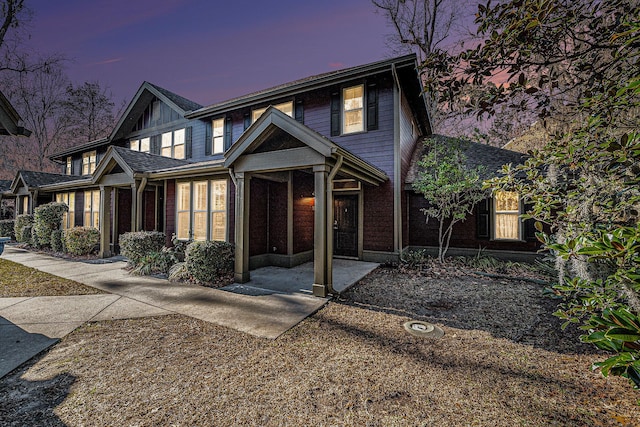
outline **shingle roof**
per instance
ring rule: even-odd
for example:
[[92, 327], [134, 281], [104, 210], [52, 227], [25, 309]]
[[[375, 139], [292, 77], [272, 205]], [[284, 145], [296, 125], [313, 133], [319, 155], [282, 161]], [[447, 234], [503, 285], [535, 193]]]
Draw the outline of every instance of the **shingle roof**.
[[18, 172], [28, 187], [38, 187], [43, 185], [52, 184], [77, 180], [80, 178], [78, 176], [68, 175], [59, 174], [24, 170]]
[[159, 92], [161, 93], [173, 102], [179, 107], [185, 111], [193, 111], [202, 108], [202, 105], [181, 96], [161, 87], [151, 83], [147, 81], [147, 83]]
[[10, 192], [10, 190], [12, 182], [11, 180], [0, 180], [0, 193], [3, 193]]
[[190, 164], [190, 161], [175, 159], [158, 155], [134, 151], [124, 147], [112, 146], [113, 150], [117, 152], [118, 154], [134, 172], [146, 172], [182, 166]]
[[[485, 170], [481, 174], [481, 179], [488, 179], [497, 176], [499, 171], [503, 165], [510, 163], [517, 164], [523, 163], [527, 157], [521, 153], [474, 142], [468, 141], [463, 141], [463, 151], [467, 159], [467, 166], [472, 169], [478, 166], [483, 166]], [[418, 164], [420, 160], [426, 153], [426, 146], [419, 140], [413, 153], [409, 170], [405, 182], [407, 184], [412, 184], [416, 178], [420, 168]], [[440, 135], [432, 135], [432, 138], [436, 138], [440, 143], [447, 143], [457, 141], [453, 138]]]

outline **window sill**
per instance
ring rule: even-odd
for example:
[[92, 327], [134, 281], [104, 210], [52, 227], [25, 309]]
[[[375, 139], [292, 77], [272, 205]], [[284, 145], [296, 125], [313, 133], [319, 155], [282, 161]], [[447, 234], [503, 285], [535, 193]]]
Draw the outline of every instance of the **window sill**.
[[342, 133], [338, 136], [349, 136], [363, 134], [365, 134], [369, 131], [364, 130], [363, 131], [359, 131], [346, 133]]

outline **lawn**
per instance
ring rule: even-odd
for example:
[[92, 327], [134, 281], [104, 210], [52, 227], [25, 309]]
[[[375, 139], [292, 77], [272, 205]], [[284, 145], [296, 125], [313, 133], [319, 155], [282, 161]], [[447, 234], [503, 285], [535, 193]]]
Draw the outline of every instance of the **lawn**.
[[0, 259], [0, 297], [27, 297], [100, 294], [105, 292], [89, 287], [77, 282], [56, 276], [4, 259]]
[[[591, 363], [604, 356], [576, 342], [576, 331], [560, 331], [552, 313], [554, 301], [542, 297], [542, 285], [524, 281], [483, 277], [451, 268], [418, 273], [380, 268], [341, 297], [276, 340], [265, 340], [188, 317], [176, 315], [143, 319], [90, 323], [73, 332], [53, 348], [0, 381], [0, 424], [10, 426], [35, 425], [104, 426], [206, 425], [225, 426], [249, 425], [262, 426], [447, 426], [452, 425], [503, 426], [581, 426], [638, 425], [640, 410], [635, 403], [640, 397], [622, 378], [605, 378], [589, 369]], [[435, 322], [445, 330], [441, 339], [418, 338], [405, 332], [402, 326], [409, 318]]]

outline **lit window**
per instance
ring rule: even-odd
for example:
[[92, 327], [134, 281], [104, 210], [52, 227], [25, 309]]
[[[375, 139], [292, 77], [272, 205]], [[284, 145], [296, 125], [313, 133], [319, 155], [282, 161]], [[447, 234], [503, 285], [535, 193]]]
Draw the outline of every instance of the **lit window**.
[[161, 155], [178, 159], [185, 159], [185, 129], [180, 129], [172, 132], [163, 133], [161, 137]]
[[185, 182], [177, 184], [177, 217], [176, 234], [178, 239], [213, 240], [226, 241], [227, 196], [227, 180], [212, 180], [209, 181]]
[[219, 154], [224, 152], [224, 119], [219, 119], [213, 120], [212, 125], [212, 154]]
[[29, 212], [29, 196], [23, 196], [22, 201], [22, 214], [28, 214]]
[[69, 193], [60, 193], [56, 194], [56, 201], [60, 203], [65, 203], [69, 208], [68, 212], [63, 214], [62, 227], [64, 229], [73, 228], [75, 220], [75, 192]]
[[99, 230], [99, 219], [100, 197], [100, 190], [96, 190], [92, 191], [84, 191], [84, 227], [93, 227]]
[[82, 174], [87, 175], [91, 174], [95, 171], [96, 165], [96, 151], [94, 151], [83, 153], [82, 160]]
[[364, 86], [362, 85], [343, 89], [343, 133], [345, 134], [364, 131], [364, 96]]
[[517, 192], [497, 191], [494, 195], [494, 211], [495, 221], [494, 238], [498, 240], [518, 240], [521, 238], [520, 227], [521, 222], [519, 217], [520, 213], [520, 202]]
[[130, 149], [134, 151], [137, 151], [149, 153], [150, 151], [150, 139], [151, 138], [147, 137], [146, 138], [131, 140], [130, 143]]
[[65, 172], [66, 175], [72, 175], [72, 156], [68, 156], [66, 159], [66, 163]]
[[[293, 102], [292, 101], [272, 106], [287, 115], [293, 118]], [[263, 108], [252, 110], [252, 122], [255, 122], [267, 109], [267, 107]]]

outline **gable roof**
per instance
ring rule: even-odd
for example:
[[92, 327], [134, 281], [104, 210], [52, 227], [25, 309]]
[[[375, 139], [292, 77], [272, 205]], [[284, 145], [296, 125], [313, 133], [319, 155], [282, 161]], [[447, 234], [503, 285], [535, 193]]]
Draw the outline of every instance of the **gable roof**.
[[12, 182], [11, 180], [0, 180], [0, 194], [10, 193], [11, 192], [10, 190]]
[[11, 190], [14, 194], [20, 185], [25, 186], [30, 189], [33, 189], [45, 185], [79, 180], [79, 177], [70, 175], [24, 170], [19, 170], [11, 185]]
[[22, 119], [14, 108], [4, 95], [0, 90], [0, 135], [31, 136], [31, 131], [24, 128], [22, 124]]
[[[480, 179], [489, 179], [497, 176], [500, 169], [506, 164], [522, 164], [527, 157], [521, 153], [487, 145], [469, 141], [463, 141], [463, 152], [466, 157], [466, 164], [469, 169], [473, 169], [479, 166], [483, 166], [484, 170], [480, 175]], [[412, 189], [411, 185], [416, 179], [421, 168], [418, 163], [426, 153], [426, 146], [419, 140], [414, 150], [411, 161], [409, 170], [405, 179], [406, 189]], [[432, 135], [431, 137], [437, 139], [438, 143], [447, 144], [457, 139], [441, 135]]]
[[[417, 58], [414, 54], [388, 59], [367, 64], [329, 72], [304, 78], [238, 97], [208, 106], [186, 114], [185, 117], [189, 119], [203, 118], [218, 114], [233, 109], [247, 107], [260, 102], [265, 102], [279, 98], [293, 95], [301, 92], [333, 85], [348, 79], [365, 77], [383, 72], [401, 68], [410, 70], [418, 81], [416, 69], [417, 65]], [[422, 97], [422, 90], [418, 84], [418, 94]], [[424, 109], [426, 115], [426, 105]], [[424, 106], [424, 98], [422, 100]]]

